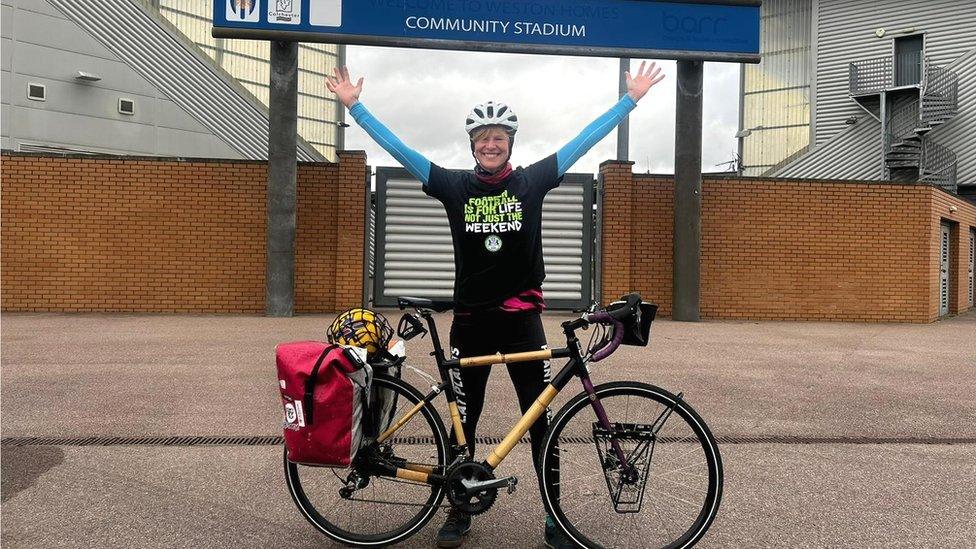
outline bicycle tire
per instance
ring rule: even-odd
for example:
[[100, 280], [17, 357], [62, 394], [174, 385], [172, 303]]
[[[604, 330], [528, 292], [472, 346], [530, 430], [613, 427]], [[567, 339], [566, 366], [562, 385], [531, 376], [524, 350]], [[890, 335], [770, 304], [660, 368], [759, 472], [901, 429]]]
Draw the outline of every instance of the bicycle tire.
[[[334, 541], [353, 547], [380, 547], [407, 539], [421, 529], [436, 513], [445, 495], [443, 487], [366, 474], [369, 484], [353, 493], [353, 499], [342, 498], [339, 493], [352, 470], [365, 471], [368, 466], [360, 457], [348, 468], [311, 467], [289, 462], [286, 449], [284, 460], [285, 475], [290, 495], [305, 518], [318, 530]], [[437, 410], [429, 403], [389, 440], [384, 442], [396, 457], [430, 466], [442, 473], [450, 452], [447, 434]], [[404, 381], [378, 374], [373, 381], [374, 388], [392, 390], [402, 404], [401, 410], [410, 410], [424, 398], [420, 393]], [[403, 509], [407, 509], [402, 519], [396, 513]]]
[[[723, 473], [720, 453], [714, 438], [705, 423], [691, 406], [663, 389], [647, 384], [623, 381], [598, 385], [595, 390], [616, 430], [627, 431], [627, 425], [653, 425], [671, 407], [659, 430], [650, 436], [653, 429], [630, 427], [629, 431], [637, 441], [639, 432], [646, 443], [646, 472], [633, 482], [633, 492], [640, 490], [640, 502], [621, 513], [614, 498], [623, 483], [623, 468], [613, 469], [611, 452], [600, 453], [599, 445], [611, 437], [597, 427], [597, 417], [585, 392], [574, 397], [559, 411], [543, 442], [541, 469], [544, 506], [556, 524], [570, 540], [583, 547], [652, 547], [689, 548], [702, 538], [717, 514], [722, 495]], [[633, 442], [633, 462], [641, 463], [640, 442]], [[681, 475], [679, 484], [673, 475]]]

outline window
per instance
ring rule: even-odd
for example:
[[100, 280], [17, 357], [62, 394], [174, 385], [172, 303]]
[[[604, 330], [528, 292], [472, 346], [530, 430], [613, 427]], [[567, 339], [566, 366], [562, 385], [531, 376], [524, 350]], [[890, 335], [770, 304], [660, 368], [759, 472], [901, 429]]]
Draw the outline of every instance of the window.
[[46, 87], [42, 84], [32, 83], [28, 83], [28, 87], [27, 92], [28, 99], [38, 101], [46, 101]]
[[132, 99], [124, 98], [119, 98], [118, 107], [119, 113], [126, 115], [134, 115], [134, 102]]

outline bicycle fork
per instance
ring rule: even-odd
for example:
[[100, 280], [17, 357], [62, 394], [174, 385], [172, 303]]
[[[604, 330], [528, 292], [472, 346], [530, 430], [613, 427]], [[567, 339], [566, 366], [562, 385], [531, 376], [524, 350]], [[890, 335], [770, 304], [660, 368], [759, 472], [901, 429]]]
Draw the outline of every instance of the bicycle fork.
[[[588, 375], [583, 375], [581, 379], [583, 387], [589, 398], [591, 406], [596, 414], [600, 425], [604, 429], [608, 432], [612, 432], [612, 427], [604, 407], [602, 403], [596, 394], [595, 389]], [[620, 463], [626, 470], [630, 467], [618, 440], [612, 438], [610, 442], [612, 448]]]
[[[581, 379], [584, 389], [588, 396], [592, 407], [597, 417], [600, 427], [609, 433], [613, 433], [613, 429], [605, 408], [596, 393], [595, 389], [589, 376], [583, 375]], [[682, 399], [683, 393], [679, 393], [676, 397], [675, 402], [664, 410], [653, 423], [651, 427], [652, 434], [656, 436], [672, 412], [675, 406]], [[618, 440], [612, 437], [610, 443], [612, 449], [624, 470], [630, 470], [632, 466], [628, 461], [626, 456]]]

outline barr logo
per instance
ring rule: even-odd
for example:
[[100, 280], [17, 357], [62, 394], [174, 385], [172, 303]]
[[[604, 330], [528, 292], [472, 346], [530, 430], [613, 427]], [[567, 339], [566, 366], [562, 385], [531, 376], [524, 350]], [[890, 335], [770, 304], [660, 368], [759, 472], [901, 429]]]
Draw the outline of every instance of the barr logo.
[[706, 33], [718, 34], [719, 30], [719, 25], [727, 23], [727, 19], [723, 17], [714, 18], [707, 16], [702, 17], [684, 16], [678, 16], [665, 11], [663, 18], [663, 24], [666, 31], [671, 32], [681, 32], [693, 34]]
[[259, 0], [225, 0], [226, 4], [226, 21], [259, 22], [259, 11], [256, 9], [258, 4]]

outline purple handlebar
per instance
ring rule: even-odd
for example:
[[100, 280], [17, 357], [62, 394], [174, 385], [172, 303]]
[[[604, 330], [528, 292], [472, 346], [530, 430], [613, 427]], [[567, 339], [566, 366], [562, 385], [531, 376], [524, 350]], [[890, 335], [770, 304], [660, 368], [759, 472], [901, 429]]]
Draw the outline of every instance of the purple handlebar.
[[587, 316], [587, 321], [591, 323], [596, 323], [603, 324], [612, 322], [614, 325], [614, 337], [605, 347], [595, 352], [591, 357], [591, 362], [597, 362], [605, 358], [614, 352], [619, 346], [623, 340], [624, 332], [622, 322], [613, 318], [609, 313], [604, 311], [596, 313]]

